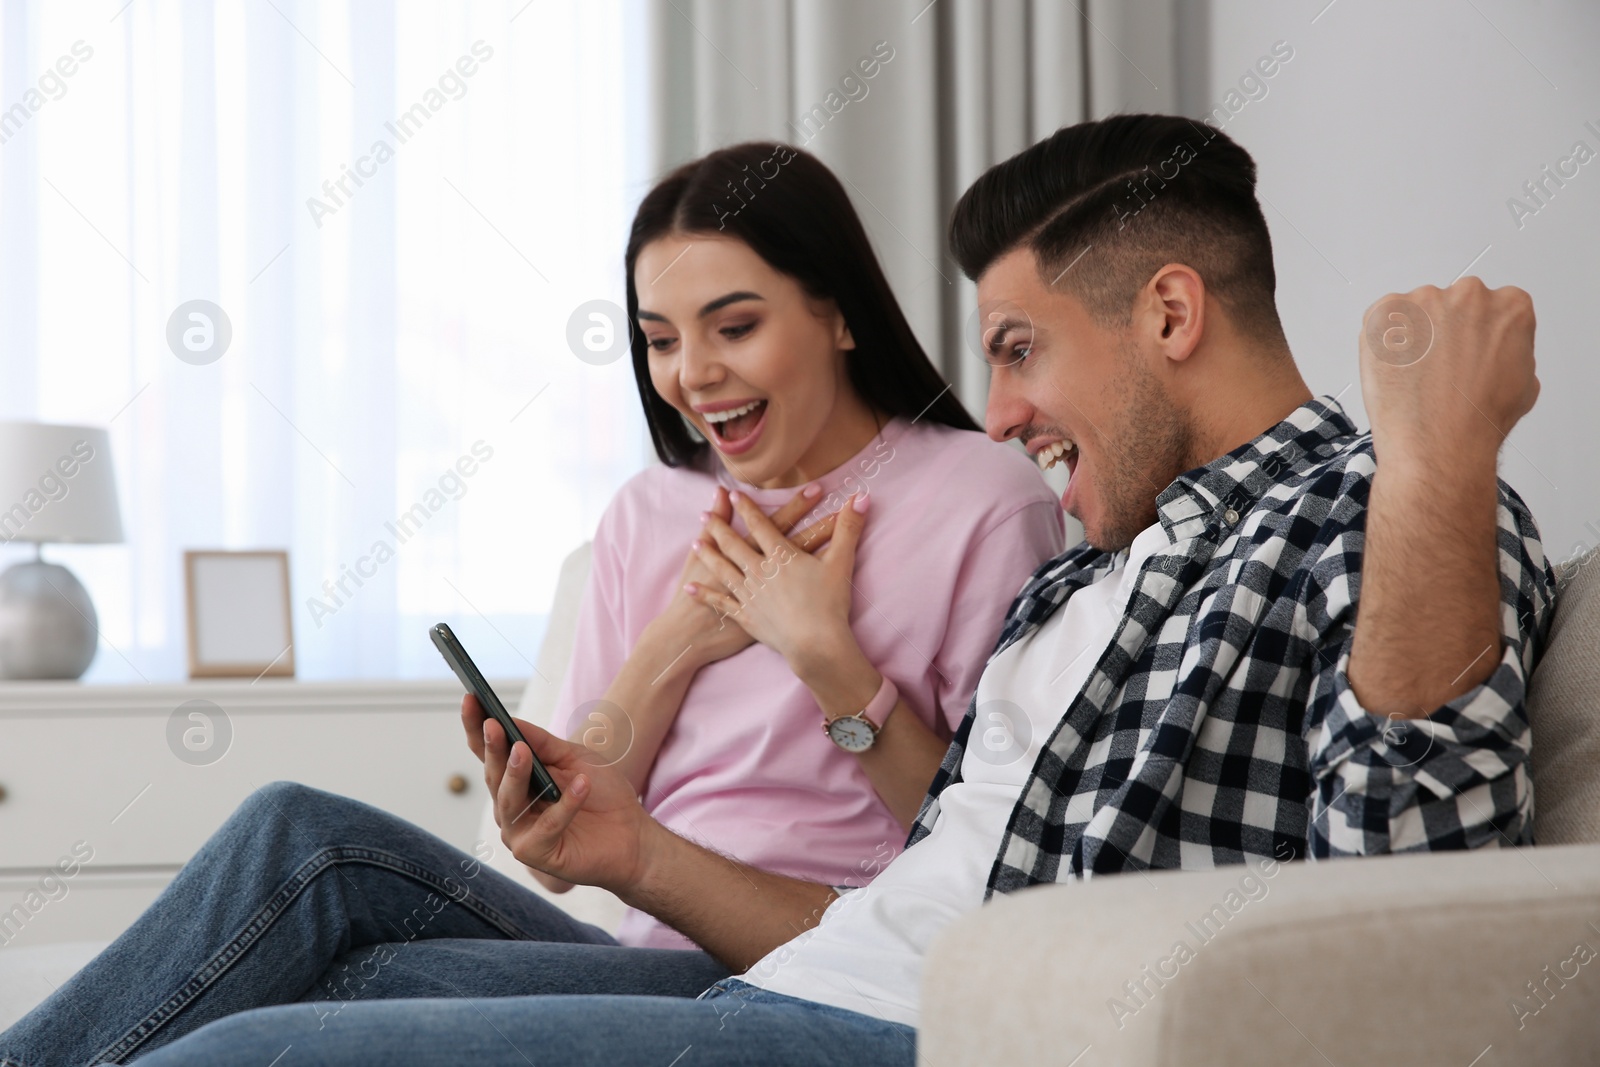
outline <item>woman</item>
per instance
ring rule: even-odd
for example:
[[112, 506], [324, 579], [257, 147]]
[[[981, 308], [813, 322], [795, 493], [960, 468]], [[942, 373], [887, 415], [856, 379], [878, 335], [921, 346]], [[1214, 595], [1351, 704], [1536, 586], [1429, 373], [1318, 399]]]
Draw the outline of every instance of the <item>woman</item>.
[[[720, 150], [679, 169], [654, 188], [638, 208], [625, 257], [635, 376], [661, 463], [627, 482], [600, 522], [574, 654], [551, 727], [623, 768], [654, 817], [676, 831], [758, 867], [829, 884], [863, 884], [898, 851], [951, 736], [964, 714], [1011, 598], [1036, 566], [1062, 548], [1060, 505], [1025, 457], [984, 437], [926, 358], [897, 305], [842, 186], [817, 159], [785, 145], [752, 143]], [[757, 563], [742, 536], [752, 507], [802, 526], [844, 507], [851, 533], [811, 557], [797, 544]], [[617, 935], [624, 945], [691, 948], [693, 943], [640, 911], [629, 911]], [[836, 727], [831, 740], [823, 722], [867, 713]], [[534, 872], [552, 890], [567, 885]]]
[[[594, 571], [560, 715], [601, 760], [619, 761], [661, 819], [685, 834], [782, 872], [860, 885], [895, 853], [953, 727], [959, 722], [1010, 599], [1029, 572], [1061, 546], [1058, 505], [1023, 456], [984, 440], [918, 348], [840, 185], [816, 160], [781, 145], [747, 145], [715, 153], [670, 175], [641, 204], [627, 251], [637, 384], [663, 465], [629, 481], [605, 516], [595, 540]], [[257, 1062], [384, 1059], [397, 1045], [412, 1062], [532, 1062], [505, 1034], [529, 1025], [524, 998], [545, 993], [694, 997], [731, 972], [707, 953], [648, 947], [684, 942], [635, 915], [624, 932], [632, 950], [405, 821], [349, 799], [281, 782], [250, 796], [127, 932], [0, 1039], [0, 1064]], [[593, 1062], [592, 1048], [539, 1049], [560, 1062]], [[581, 1010], [593, 997], [544, 998], [552, 1010]], [[594, 698], [608, 701], [611, 720], [590, 718]], [[835, 717], [838, 744], [818, 727]], [[470, 697], [463, 721], [482, 721]]]

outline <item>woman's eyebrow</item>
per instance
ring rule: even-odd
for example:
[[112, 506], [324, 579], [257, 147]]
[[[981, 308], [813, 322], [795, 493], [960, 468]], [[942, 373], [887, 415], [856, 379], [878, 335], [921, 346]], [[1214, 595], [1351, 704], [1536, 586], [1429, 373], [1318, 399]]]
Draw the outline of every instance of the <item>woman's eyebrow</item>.
[[[764, 301], [763, 297], [752, 291], [735, 291], [710, 301], [699, 310], [698, 317], [703, 318], [733, 303], [748, 300]], [[640, 309], [636, 314], [637, 319], [664, 322], [669, 321], [666, 317], [656, 312]]]
[[759, 294], [751, 291], [735, 291], [711, 301], [704, 305], [698, 313], [699, 317], [703, 318], [733, 303], [748, 300], [764, 300]]

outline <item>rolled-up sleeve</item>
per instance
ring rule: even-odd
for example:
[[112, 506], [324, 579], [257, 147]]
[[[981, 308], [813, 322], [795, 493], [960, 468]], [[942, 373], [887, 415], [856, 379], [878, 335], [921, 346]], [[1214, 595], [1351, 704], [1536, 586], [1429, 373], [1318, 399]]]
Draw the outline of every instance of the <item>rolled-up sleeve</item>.
[[[1523, 502], [1501, 482], [1498, 543], [1501, 568], [1501, 646], [1498, 665], [1484, 682], [1418, 720], [1371, 713], [1361, 705], [1347, 678], [1355, 619], [1353, 596], [1330, 620], [1319, 641], [1305, 730], [1312, 781], [1309, 846], [1313, 858], [1531, 844], [1533, 795], [1529, 766], [1532, 738], [1526, 704], [1527, 685], [1550, 620], [1555, 584], [1532, 520]], [[1359, 566], [1359, 554], [1346, 547], [1339, 553], [1346, 565]], [[1338, 584], [1350, 590], [1359, 586], [1358, 574], [1345, 573]]]

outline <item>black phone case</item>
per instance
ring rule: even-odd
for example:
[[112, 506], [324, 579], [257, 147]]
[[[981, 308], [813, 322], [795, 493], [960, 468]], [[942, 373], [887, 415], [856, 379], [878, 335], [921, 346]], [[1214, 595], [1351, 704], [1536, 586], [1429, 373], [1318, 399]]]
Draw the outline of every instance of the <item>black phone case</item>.
[[[526, 740], [499, 699], [447, 624], [439, 623], [429, 629], [430, 636], [434, 644], [468, 692], [475, 695], [483, 709], [501, 725], [512, 743], [521, 742], [526, 744]], [[529, 750], [532, 757], [530, 792], [534, 800], [558, 801], [561, 796], [560, 789], [530, 746]]]

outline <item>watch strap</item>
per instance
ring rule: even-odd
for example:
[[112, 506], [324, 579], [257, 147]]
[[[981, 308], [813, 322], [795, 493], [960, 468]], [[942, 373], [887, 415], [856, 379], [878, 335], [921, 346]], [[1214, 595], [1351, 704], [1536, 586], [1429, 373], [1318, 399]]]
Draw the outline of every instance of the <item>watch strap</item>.
[[883, 674], [881, 684], [875, 695], [861, 711], [859, 715], [866, 719], [878, 729], [882, 728], [888, 716], [897, 705], [899, 697], [897, 688], [887, 674]]

